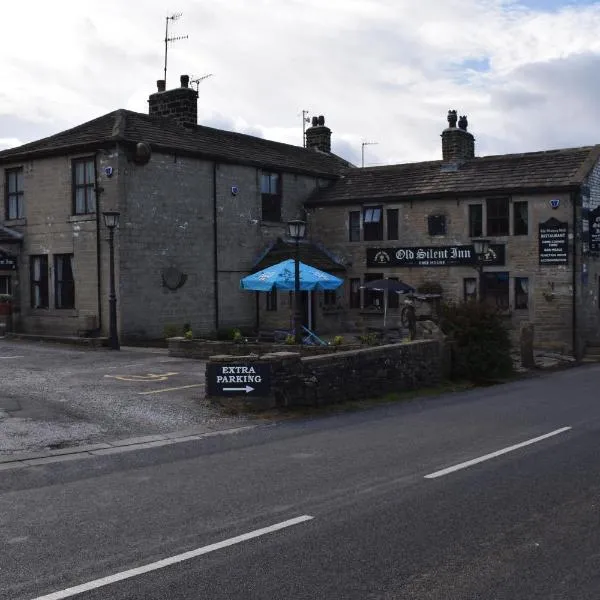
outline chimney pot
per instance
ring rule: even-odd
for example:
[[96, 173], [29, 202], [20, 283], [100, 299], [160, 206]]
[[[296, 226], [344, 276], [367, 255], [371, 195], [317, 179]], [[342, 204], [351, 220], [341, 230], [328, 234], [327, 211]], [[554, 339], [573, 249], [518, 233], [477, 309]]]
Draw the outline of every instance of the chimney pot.
[[166, 89], [166, 81], [164, 80], [157, 80], [157, 91], [160, 92], [164, 92]]
[[189, 83], [189, 79], [190, 79], [188, 75], [181, 75], [180, 79], [181, 85], [181, 87], [186, 88], [188, 87]]
[[325, 124], [325, 117], [322, 115], [321, 114], [318, 118], [318, 125], [320, 126], [324, 126]]
[[458, 122], [458, 128], [456, 127], [457, 121], [457, 113], [455, 109], [448, 112], [448, 119], [449, 127], [442, 132], [442, 156], [444, 162], [459, 162], [475, 158], [475, 150], [474, 146], [475, 138], [467, 129], [468, 124], [466, 116], [461, 116]]

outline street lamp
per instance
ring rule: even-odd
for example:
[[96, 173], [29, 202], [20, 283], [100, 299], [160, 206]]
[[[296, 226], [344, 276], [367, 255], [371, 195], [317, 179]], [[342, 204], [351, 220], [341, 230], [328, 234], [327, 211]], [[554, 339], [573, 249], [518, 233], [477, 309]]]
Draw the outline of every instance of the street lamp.
[[302, 317], [300, 313], [300, 280], [299, 241], [305, 237], [306, 223], [301, 220], [293, 220], [288, 222], [287, 227], [288, 234], [295, 242], [295, 277], [294, 300], [294, 322], [295, 344], [302, 344]]
[[484, 285], [483, 274], [483, 269], [485, 262], [485, 257], [489, 250], [490, 246], [489, 240], [474, 240], [473, 244], [476, 257], [477, 261], [476, 266], [479, 276], [479, 303], [483, 302]]
[[115, 287], [115, 269], [114, 246], [114, 231], [118, 227], [120, 214], [118, 211], [103, 211], [104, 222], [109, 232], [110, 266], [110, 282], [109, 305], [109, 345], [112, 350], [120, 350], [117, 328], [117, 303]]

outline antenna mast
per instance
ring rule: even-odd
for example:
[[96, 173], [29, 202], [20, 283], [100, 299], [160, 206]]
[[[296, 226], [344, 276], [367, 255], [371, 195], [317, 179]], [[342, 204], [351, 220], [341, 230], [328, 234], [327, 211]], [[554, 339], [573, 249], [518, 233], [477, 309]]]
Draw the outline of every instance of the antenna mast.
[[370, 145], [376, 145], [379, 143], [377, 142], [362, 142], [361, 146], [361, 152], [362, 162], [361, 162], [363, 169], [364, 167], [364, 150], [365, 146]]
[[306, 123], [310, 123], [310, 118], [307, 116], [309, 112], [308, 110], [302, 110], [302, 116], [303, 136], [303, 147], [306, 147], [306, 136], [305, 138]]
[[173, 37], [169, 38], [169, 21], [176, 21], [181, 17], [183, 13], [175, 13], [165, 18], [166, 22], [164, 44], [165, 42], [164, 65], [164, 75], [165, 85], [166, 87], [167, 75], [167, 65], [168, 45], [169, 43], [188, 38], [188, 35]]

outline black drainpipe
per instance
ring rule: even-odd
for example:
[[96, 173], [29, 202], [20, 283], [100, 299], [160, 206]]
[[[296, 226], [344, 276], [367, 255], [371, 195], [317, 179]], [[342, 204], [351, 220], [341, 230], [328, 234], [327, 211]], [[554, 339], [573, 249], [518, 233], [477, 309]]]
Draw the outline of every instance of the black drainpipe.
[[96, 184], [95, 188], [96, 194], [96, 238], [97, 260], [96, 268], [97, 270], [97, 293], [98, 315], [98, 324], [97, 328], [98, 332], [102, 332], [102, 297], [101, 274], [101, 251], [100, 228], [100, 214], [101, 212], [100, 199], [103, 189], [98, 184], [98, 166], [97, 162], [98, 158], [98, 153], [95, 153], [94, 158], [94, 167], [95, 171], [94, 176]]
[[218, 235], [217, 218], [218, 214], [217, 207], [217, 163], [216, 160], [213, 164], [213, 247], [214, 291], [215, 317], [215, 333], [218, 334], [219, 330], [219, 288], [218, 271]]
[[576, 205], [578, 196], [577, 192], [571, 192], [571, 198], [573, 209], [573, 254], [572, 277], [573, 294], [572, 313], [572, 335], [573, 355], [576, 360], [579, 360], [579, 350], [577, 344], [578, 340], [577, 329], [578, 322], [577, 321], [577, 254], [578, 244], [577, 240], [578, 236], [577, 209], [577, 205]]

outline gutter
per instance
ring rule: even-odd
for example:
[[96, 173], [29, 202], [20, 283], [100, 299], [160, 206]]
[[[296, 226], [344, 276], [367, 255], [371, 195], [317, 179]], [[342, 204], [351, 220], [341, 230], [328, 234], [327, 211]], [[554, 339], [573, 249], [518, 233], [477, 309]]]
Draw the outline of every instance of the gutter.
[[571, 198], [573, 210], [573, 253], [572, 276], [572, 285], [573, 289], [572, 300], [572, 337], [573, 355], [576, 360], [579, 360], [578, 336], [577, 331], [578, 324], [577, 315], [577, 261], [578, 239], [577, 212], [577, 205], [578, 195], [575, 191], [571, 193]]
[[214, 287], [213, 292], [214, 296], [215, 316], [215, 334], [217, 334], [219, 330], [220, 315], [219, 314], [219, 288], [218, 265], [218, 231], [217, 220], [218, 216], [217, 205], [217, 174], [218, 164], [215, 160], [213, 163], [213, 273]]
[[102, 291], [101, 268], [101, 251], [100, 228], [100, 215], [101, 211], [100, 200], [103, 190], [98, 184], [98, 155], [97, 151], [94, 155], [94, 174], [95, 184], [96, 206], [96, 259], [97, 281], [97, 304], [98, 318], [97, 331], [102, 332]]

